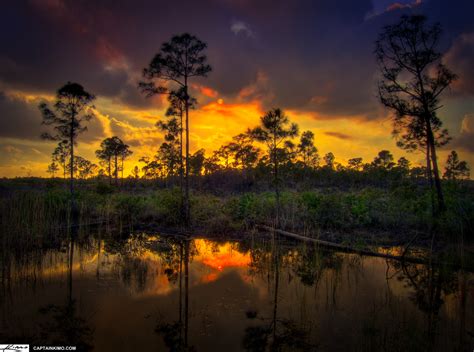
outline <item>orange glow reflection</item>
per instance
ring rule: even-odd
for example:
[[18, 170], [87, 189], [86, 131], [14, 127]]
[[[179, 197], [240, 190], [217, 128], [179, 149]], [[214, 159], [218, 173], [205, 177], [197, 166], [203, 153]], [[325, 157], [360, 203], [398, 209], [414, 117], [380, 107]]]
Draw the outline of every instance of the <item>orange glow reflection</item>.
[[249, 265], [251, 259], [249, 253], [240, 253], [229, 243], [217, 245], [212, 245], [212, 242], [202, 239], [195, 240], [195, 244], [198, 254], [195, 260], [201, 262], [207, 266], [215, 270], [222, 271], [226, 268], [235, 267], [244, 267]]

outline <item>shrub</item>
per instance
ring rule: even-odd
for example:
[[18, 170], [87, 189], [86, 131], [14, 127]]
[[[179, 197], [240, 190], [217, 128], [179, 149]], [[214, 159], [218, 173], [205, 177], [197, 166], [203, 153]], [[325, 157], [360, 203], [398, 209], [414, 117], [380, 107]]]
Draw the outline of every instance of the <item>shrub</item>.
[[109, 184], [102, 181], [101, 181], [97, 184], [96, 189], [96, 193], [100, 195], [105, 195], [110, 194], [114, 192], [114, 187], [113, 187]]

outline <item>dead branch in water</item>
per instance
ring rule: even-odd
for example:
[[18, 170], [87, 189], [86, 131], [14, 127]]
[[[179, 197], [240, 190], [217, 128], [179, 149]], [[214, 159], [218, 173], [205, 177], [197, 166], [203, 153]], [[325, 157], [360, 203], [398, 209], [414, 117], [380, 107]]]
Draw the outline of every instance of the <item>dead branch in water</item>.
[[[390, 259], [409, 263], [420, 264], [431, 264], [436, 265], [445, 264], [457, 268], [462, 267], [456, 263], [441, 262], [433, 259], [432, 260], [413, 257], [409, 257], [404, 255], [398, 256], [377, 252], [365, 249], [360, 249], [340, 244], [317, 239], [301, 235], [278, 229], [275, 229], [269, 226], [263, 225], [257, 225], [257, 228], [273, 232], [296, 239], [308, 242], [312, 242], [321, 246], [324, 247], [336, 249], [340, 251], [351, 253], [355, 253], [360, 255]], [[466, 270], [472, 271], [472, 268], [463, 268]]]

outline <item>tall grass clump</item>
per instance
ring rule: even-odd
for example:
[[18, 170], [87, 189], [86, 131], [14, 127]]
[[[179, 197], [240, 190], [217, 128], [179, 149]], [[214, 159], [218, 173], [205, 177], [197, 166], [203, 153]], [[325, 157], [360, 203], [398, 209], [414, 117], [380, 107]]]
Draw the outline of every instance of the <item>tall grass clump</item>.
[[59, 230], [59, 229], [69, 217], [69, 205], [67, 193], [62, 191], [45, 191], [19, 191], [0, 199], [1, 227], [5, 245], [10, 245], [30, 247], [40, 245], [46, 240], [53, 241]]

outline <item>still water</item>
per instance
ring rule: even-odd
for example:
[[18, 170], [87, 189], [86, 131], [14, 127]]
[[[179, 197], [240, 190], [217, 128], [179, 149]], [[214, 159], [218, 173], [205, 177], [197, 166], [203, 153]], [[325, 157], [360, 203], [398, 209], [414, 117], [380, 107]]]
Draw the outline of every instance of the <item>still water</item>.
[[474, 345], [474, 274], [418, 264], [405, 264], [380, 258], [363, 257], [352, 254], [322, 251], [312, 245], [251, 238], [245, 241], [180, 240], [157, 236], [137, 235], [122, 241], [97, 239], [63, 244], [61, 248], [38, 252], [21, 259], [16, 258], [3, 265], [1, 300], [0, 343], [34, 343], [42, 345], [75, 345], [80, 350], [109, 351], [349, 351], [473, 351]]

